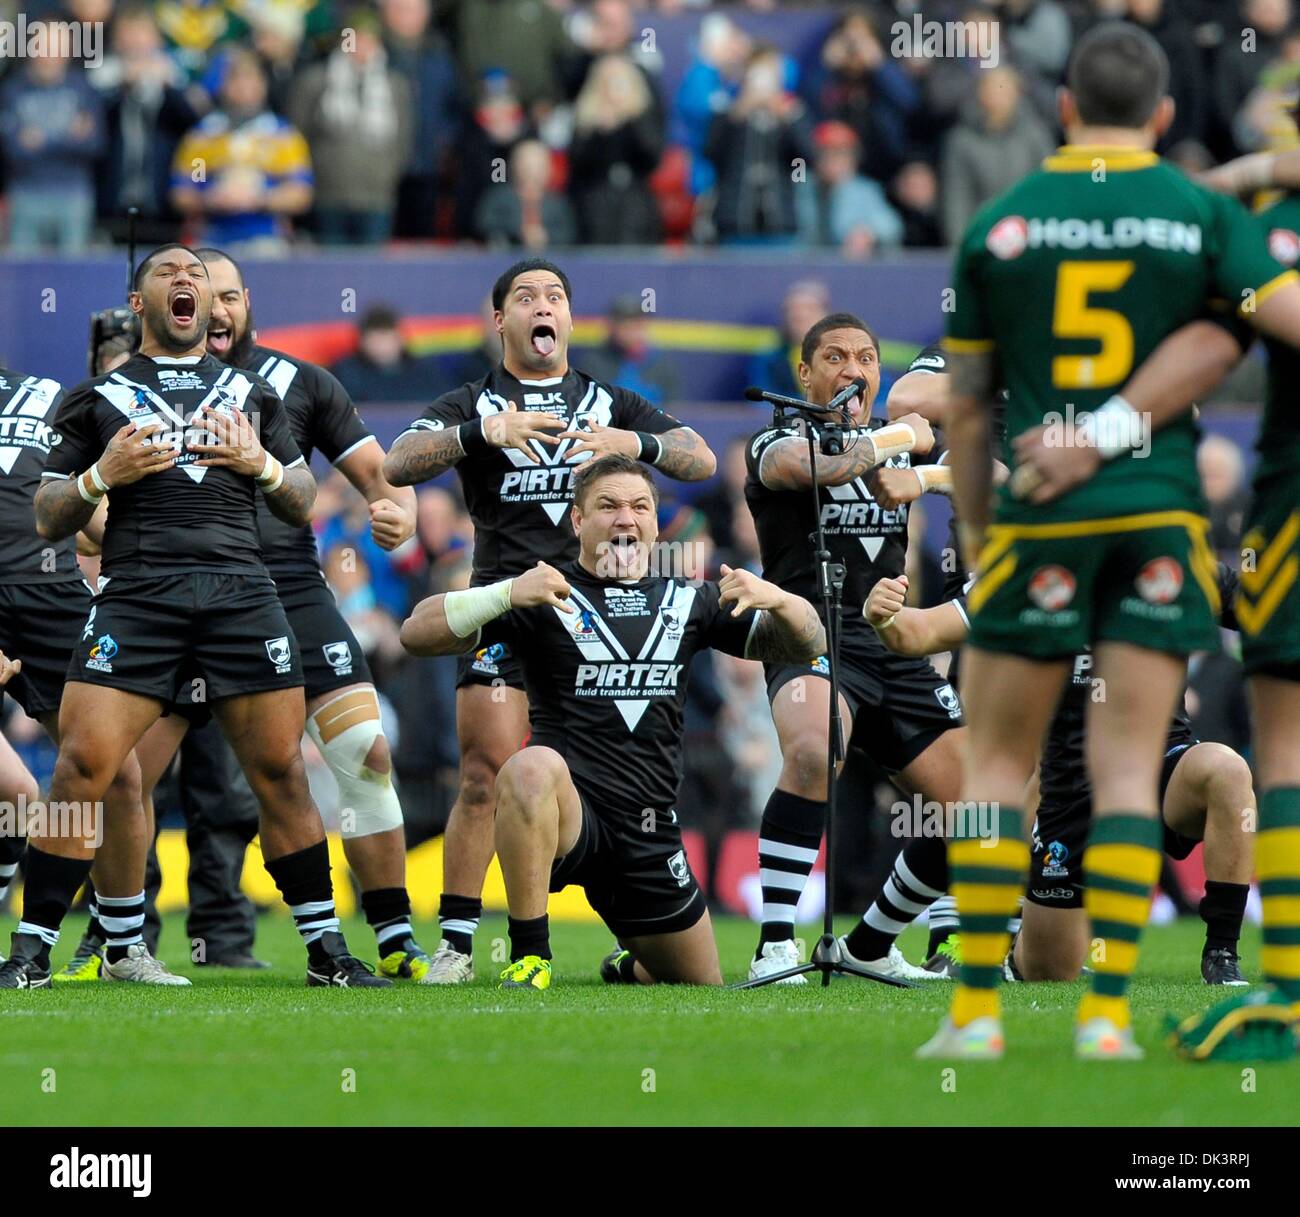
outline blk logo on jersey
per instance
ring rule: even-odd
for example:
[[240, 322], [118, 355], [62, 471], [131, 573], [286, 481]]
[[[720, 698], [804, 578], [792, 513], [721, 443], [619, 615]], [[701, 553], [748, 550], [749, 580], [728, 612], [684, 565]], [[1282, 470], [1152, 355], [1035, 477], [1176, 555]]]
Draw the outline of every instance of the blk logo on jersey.
[[281, 636], [276, 638], [265, 640], [264, 646], [269, 659], [275, 666], [276, 674], [286, 674], [292, 671], [292, 649], [287, 636]]
[[322, 651], [326, 660], [337, 675], [343, 676], [352, 674], [353, 664], [353, 659], [349, 641], [343, 640], [322, 645]]

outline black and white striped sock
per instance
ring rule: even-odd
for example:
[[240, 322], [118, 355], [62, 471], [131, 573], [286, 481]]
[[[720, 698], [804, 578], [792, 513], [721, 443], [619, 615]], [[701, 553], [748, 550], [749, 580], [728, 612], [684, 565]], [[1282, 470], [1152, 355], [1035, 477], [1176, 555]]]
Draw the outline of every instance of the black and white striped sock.
[[847, 938], [848, 949], [855, 958], [865, 961], [880, 959], [888, 954], [897, 936], [944, 894], [947, 882], [946, 865], [946, 843], [940, 838], [914, 838], [900, 853], [879, 896]]
[[959, 922], [955, 897], [945, 894], [931, 905], [929, 912], [929, 939], [927, 958], [932, 957], [947, 938], [959, 930]]
[[472, 954], [472, 938], [478, 927], [482, 912], [482, 898], [468, 897], [444, 892], [440, 897], [439, 916], [441, 936], [453, 950], [466, 955]]
[[0, 863], [0, 904], [4, 901], [18, 869], [17, 861], [10, 863]]
[[825, 802], [810, 800], [778, 789], [773, 791], [765, 808], [760, 829], [759, 862], [762, 897], [762, 924], [756, 959], [766, 943], [793, 939], [797, 905], [817, 859], [825, 820]]
[[327, 843], [323, 840], [312, 846], [265, 862], [266, 867], [294, 917], [296, 926], [308, 949], [309, 957], [314, 959], [324, 951], [318, 944], [324, 933], [339, 933], [339, 922], [333, 902], [328, 849]]
[[100, 892], [96, 894], [95, 916], [104, 930], [106, 947], [106, 961], [111, 964], [124, 959], [130, 946], [143, 941], [142, 935], [145, 910], [145, 895], [143, 889], [138, 895], [127, 897], [109, 897]]
[[361, 903], [367, 921], [376, 936], [379, 958], [399, 949], [402, 943], [413, 935], [410, 919], [410, 901], [406, 887], [375, 889], [361, 893]]

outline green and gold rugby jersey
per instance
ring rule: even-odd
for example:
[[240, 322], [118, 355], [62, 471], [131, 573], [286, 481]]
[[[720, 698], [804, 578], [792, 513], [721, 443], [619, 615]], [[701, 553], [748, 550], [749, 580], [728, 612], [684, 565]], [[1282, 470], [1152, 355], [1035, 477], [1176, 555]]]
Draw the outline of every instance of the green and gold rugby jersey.
[[[1255, 219], [1238, 201], [1204, 190], [1151, 152], [1134, 148], [1065, 146], [1044, 162], [1043, 168], [979, 210], [964, 237], [955, 260], [953, 311], [949, 314], [945, 346], [951, 353], [992, 351], [1007, 398], [1003, 460], [1014, 468], [1012, 441], [1025, 430], [1094, 409], [1118, 391], [1165, 337], [1204, 313], [1207, 300], [1220, 299], [1248, 309], [1295, 275], [1270, 257]], [[1146, 455], [1126, 454], [1106, 463], [1092, 479], [1047, 505], [1031, 505], [999, 491], [998, 522], [1070, 522], [1158, 511], [1203, 509], [1195, 459], [1198, 430], [1189, 413], [1152, 436]]]
[[[1300, 389], [1300, 351], [1290, 345], [1271, 339], [1265, 339], [1268, 356], [1268, 387], [1261, 429], [1256, 445], [1259, 457], [1254, 479], [1259, 481], [1278, 473], [1300, 473], [1300, 414], [1296, 399]], [[1291, 267], [1300, 262], [1300, 192], [1286, 195], [1257, 214], [1254, 219], [1262, 229], [1270, 255], [1283, 266]]]

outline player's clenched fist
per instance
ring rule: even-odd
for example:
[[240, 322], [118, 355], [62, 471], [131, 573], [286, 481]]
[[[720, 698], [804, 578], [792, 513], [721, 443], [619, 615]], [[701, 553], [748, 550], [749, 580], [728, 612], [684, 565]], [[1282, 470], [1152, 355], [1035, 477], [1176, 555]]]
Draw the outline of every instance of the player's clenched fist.
[[529, 446], [529, 440], [537, 440], [552, 447], [559, 443], [557, 432], [563, 432], [568, 424], [557, 415], [546, 412], [520, 412], [515, 402], [509, 401], [506, 411], [485, 417], [482, 426], [484, 438], [489, 445], [501, 448], [514, 448], [521, 452], [533, 463], [540, 463], [538, 456]]
[[745, 569], [735, 570], [724, 563], [720, 568], [722, 578], [719, 583], [721, 604], [735, 603], [731, 615], [736, 618], [749, 609], [774, 610], [782, 606], [789, 597], [787, 593], [774, 584], [764, 580]]
[[392, 551], [402, 544], [414, 533], [415, 522], [411, 515], [391, 499], [382, 498], [369, 503], [369, 510], [372, 538], [383, 550]]
[[568, 602], [571, 590], [568, 582], [559, 571], [540, 560], [533, 568], [512, 580], [510, 598], [512, 607], [525, 608], [543, 605], [551, 605], [571, 613], [574, 609]]
[[912, 428], [916, 438], [915, 443], [910, 451], [920, 454], [928, 453], [934, 447], [935, 439], [930, 422], [922, 415], [915, 413], [910, 413], [893, 420], [891, 425], [905, 424]]
[[914, 501], [922, 496], [923, 490], [919, 473], [915, 469], [886, 467], [882, 466], [875, 471], [871, 486], [872, 497], [884, 509], [891, 510]]
[[127, 424], [114, 434], [96, 465], [102, 483], [109, 488], [131, 484], [150, 474], [162, 471], [174, 465], [178, 453], [168, 444], [154, 443], [152, 437], [163, 430], [161, 424], [151, 423], [139, 428], [132, 424]]
[[874, 626], [879, 626], [889, 621], [905, 607], [908, 582], [906, 575], [896, 579], [890, 578], [883, 578], [877, 582], [868, 595], [863, 612], [865, 618]]
[[4, 687], [10, 680], [22, 670], [22, 663], [20, 659], [10, 659], [0, 651], [0, 688]]

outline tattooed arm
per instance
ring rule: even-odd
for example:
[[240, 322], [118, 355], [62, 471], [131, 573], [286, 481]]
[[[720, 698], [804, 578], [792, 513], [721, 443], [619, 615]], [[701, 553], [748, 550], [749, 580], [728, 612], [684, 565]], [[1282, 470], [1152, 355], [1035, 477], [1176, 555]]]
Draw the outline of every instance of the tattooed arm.
[[716, 472], [717, 462], [716, 457], [702, 437], [689, 427], [679, 427], [656, 435], [661, 451], [654, 463], [655, 468], [674, 479], [689, 482], [707, 480]]
[[34, 505], [37, 532], [45, 540], [63, 540], [84, 528], [95, 511], [97, 504], [85, 500], [78, 489], [78, 478], [50, 478], [43, 481], [35, 496]]
[[384, 459], [382, 473], [389, 484], [396, 487], [411, 486], [434, 478], [454, 466], [465, 454], [456, 427], [439, 430], [411, 430], [398, 437]]
[[[928, 452], [935, 441], [929, 422], [918, 414], [909, 414], [874, 432], [859, 432], [856, 442], [847, 452], [838, 456], [817, 455], [818, 482], [823, 485], [844, 485], [867, 473], [892, 455], [905, 451]], [[770, 442], [759, 459], [758, 473], [763, 485], [770, 490], [793, 490], [811, 487], [811, 464], [806, 437], [787, 435]]]
[[730, 616], [738, 617], [751, 608], [759, 610], [744, 649], [744, 657], [757, 660], [797, 662], [811, 661], [824, 652], [826, 647], [825, 629], [813, 606], [806, 600], [756, 576], [747, 570], [734, 570], [725, 564], [720, 568], [723, 577], [719, 583], [720, 605], [735, 603]]
[[275, 491], [264, 491], [267, 506], [276, 517], [293, 527], [309, 523], [317, 491], [317, 484], [311, 470], [305, 463], [285, 468], [283, 481]]

